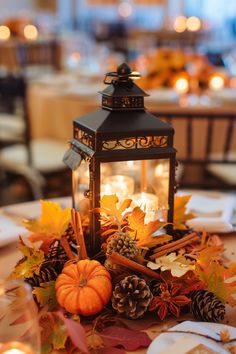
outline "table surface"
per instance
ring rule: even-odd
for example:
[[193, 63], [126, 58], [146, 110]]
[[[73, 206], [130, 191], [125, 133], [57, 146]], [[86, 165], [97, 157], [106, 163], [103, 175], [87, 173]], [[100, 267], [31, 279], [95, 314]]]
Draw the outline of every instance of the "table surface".
[[[14, 242], [4, 247], [0, 248], [0, 279], [3, 279], [7, 277], [21, 256], [19, 251], [17, 242]], [[40, 209], [38, 201], [27, 203], [25, 203], [11, 206], [9, 209], [4, 207], [0, 209], [0, 214], [4, 215], [6, 212], [6, 210], [13, 210], [11, 216], [14, 221], [19, 222], [20, 219], [19, 216], [30, 218], [34, 218], [38, 213]], [[231, 233], [222, 235], [222, 239], [224, 243], [225, 247], [225, 253], [226, 257], [232, 261], [236, 261], [236, 257], [235, 253], [236, 247], [236, 232]], [[158, 325], [154, 325], [147, 330], [148, 334], [152, 340], [165, 328], [166, 329], [176, 324], [177, 322], [174, 318], [163, 322]], [[236, 308], [231, 308], [227, 307], [226, 315], [224, 321], [224, 323], [231, 325], [236, 327]], [[71, 198], [61, 198], [57, 201], [64, 206], [71, 206]], [[147, 349], [140, 349], [134, 352], [126, 352], [129, 353], [143, 354], [147, 352]], [[178, 320], [184, 320], [188, 318], [181, 318]], [[10, 213], [8, 213], [9, 218]]]
[[[35, 138], [52, 138], [61, 140], [65, 142], [72, 137], [72, 121], [89, 113], [98, 110], [101, 104], [101, 96], [97, 92], [103, 90], [104, 86], [101, 79], [101, 82], [78, 77], [75, 74], [61, 73], [42, 77], [37, 81], [29, 82], [28, 93], [28, 103], [32, 137]], [[152, 91], [150, 97], [145, 98], [145, 105], [148, 110], [158, 112], [157, 114], [190, 112], [201, 113], [230, 113], [235, 112], [236, 106], [233, 100], [227, 101], [220, 100], [215, 97], [210, 97], [207, 93], [201, 96], [193, 95], [178, 98], [172, 90], [164, 90], [160, 88]]]

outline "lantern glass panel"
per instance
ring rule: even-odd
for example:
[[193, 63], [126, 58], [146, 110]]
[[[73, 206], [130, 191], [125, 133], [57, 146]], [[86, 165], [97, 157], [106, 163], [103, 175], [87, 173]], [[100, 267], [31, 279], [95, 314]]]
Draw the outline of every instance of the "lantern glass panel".
[[89, 164], [84, 161], [82, 161], [81, 165], [75, 170], [72, 173], [73, 196], [73, 204], [76, 209], [79, 209], [79, 207], [81, 203], [85, 198], [85, 192], [90, 189], [89, 188]]
[[119, 161], [110, 163], [101, 163], [101, 171], [106, 170], [109, 165], [109, 174], [101, 176], [101, 181], [100, 192], [101, 196], [116, 194], [119, 199], [119, 203], [125, 199], [129, 198], [133, 200], [132, 207], [139, 206], [146, 214], [145, 221], [148, 222], [157, 219], [167, 221], [167, 216], [169, 193], [169, 179], [170, 163], [169, 159], [160, 159], [156, 160], [141, 160]]

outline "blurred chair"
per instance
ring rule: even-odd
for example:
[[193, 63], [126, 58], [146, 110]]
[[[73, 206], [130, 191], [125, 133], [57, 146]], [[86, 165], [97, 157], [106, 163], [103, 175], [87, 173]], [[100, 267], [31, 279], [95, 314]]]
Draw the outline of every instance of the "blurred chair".
[[[65, 144], [55, 140], [45, 139], [32, 139], [30, 132], [30, 121], [28, 115], [26, 94], [27, 90], [25, 79], [21, 76], [8, 75], [0, 79], [0, 108], [1, 112], [0, 117], [0, 166], [3, 171], [17, 174], [24, 177], [31, 189], [34, 199], [44, 197], [50, 182], [48, 178], [52, 176], [61, 177], [66, 170], [66, 168], [62, 161], [63, 154], [66, 148]], [[56, 187], [59, 193], [63, 188], [64, 182], [56, 182]]]
[[190, 111], [183, 112], [163, 113], [156, 111], [151, 113], [172, 124], [175, 130], [175, 146], [177, 149], [177, 159], [183, 167], [183, 174], [179, 183], [182, 188], [225, 189], [233, 190], [236, 186], [236, 112], [223, 113], [215, 111], [210, 111], [206, 113]]
[[34, 76], [41, 73], [41, 74], [45, 73], [45, 70], [50, 71], [59, 70], [61, 63], [61, 54], [60, 43], [56, 39], [42, 40], [28, 41], [20, 39], [15, 38], [9, 40], [5, 42], [0, 43], [0, 66], [1, 70], [5, 70], [7, 72], [22, 72], [28, 77]]

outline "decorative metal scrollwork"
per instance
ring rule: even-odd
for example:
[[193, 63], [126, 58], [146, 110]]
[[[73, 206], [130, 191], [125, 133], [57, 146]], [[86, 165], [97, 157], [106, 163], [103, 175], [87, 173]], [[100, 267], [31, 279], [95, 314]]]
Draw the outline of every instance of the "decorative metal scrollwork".
[[124, 139], [108, 140], [102, 142], [102, 150], [114, 150], [133, 149], [139, 149], [157, 147], [163, 147], [167, 146], [168, 137], [166, 136], [150, 136], [146, 137], [133, 137]]
[[87, 146], [93, 149], [94, 149], [95, 145], [93, 136], [77, 128], [75, 130], [75, 138], [82, 143]]

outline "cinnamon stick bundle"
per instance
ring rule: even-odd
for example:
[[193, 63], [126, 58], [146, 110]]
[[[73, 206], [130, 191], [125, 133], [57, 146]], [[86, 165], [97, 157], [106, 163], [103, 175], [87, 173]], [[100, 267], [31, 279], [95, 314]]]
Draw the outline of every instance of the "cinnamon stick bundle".
[[77, 245], [79, 246], [78, 253], [79, 259], [84, 259], [88, 258], [85, 244], [81, 220], [80, 213], [78, 212], [73, 208], [71, 211], [72, 222], [72, 226], [76, 237]]
[[152, 270], [142, 265], [123, 256], [115, 252], [112, 252], [109, 258], [112, 262], [116, 264], [121, 265], [127, 268], [142, 274], [146, 275], [151, 278], [160, 279], [160, 275]]
[[190, 234], [186, 236], [185, 236], [180, 239], [176, 241], [174, 241], [158, 248], [154, 249], [154, 253], [150, 257], [151, 260], [155, 259], [168, 253], [173, 252], [195, 241], [199, 240], [199, 236], [194, 232]]

